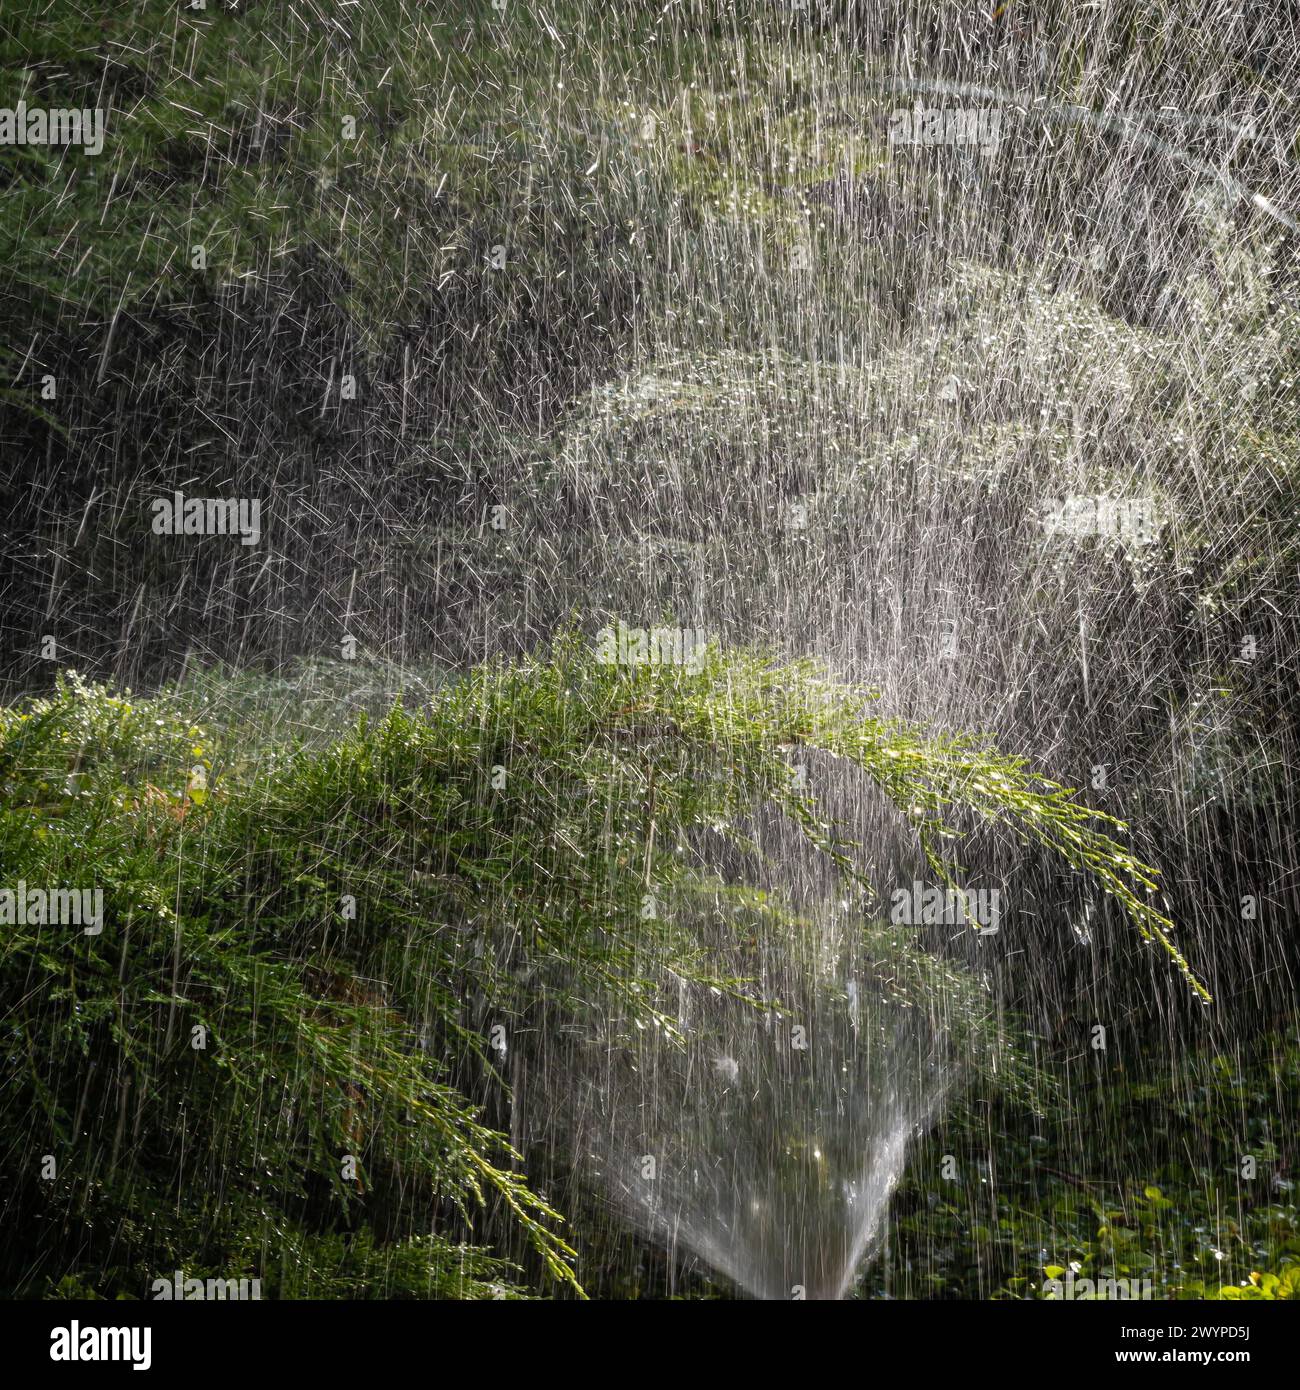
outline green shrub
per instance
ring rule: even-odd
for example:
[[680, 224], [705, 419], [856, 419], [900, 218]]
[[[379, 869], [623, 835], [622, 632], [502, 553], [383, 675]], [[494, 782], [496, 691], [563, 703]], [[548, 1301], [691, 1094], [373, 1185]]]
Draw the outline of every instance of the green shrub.
[[[572, 632], [542, 656], [480, 669], [435, 691], [427, 709], [366, 719], [323, 751], [292, 747], [237, 761], [168, 699], [128, 701], [68, 675], [50, 698], [0, 717], [0, 859], [6, 884], [99, 886], [105, 894], [104, 930], [97, 935], [46, 925], [6, 926], [0, 963], [6, 1097], [0, 1151], [16, 1182], [6, 1205], [5, 1285], [27, 1294], [97, 1271], [103, 1293], [141, 1296], [161, 1270], [256, 1275], [288, 1294], [353, 1294], [374, 1277], [403, 1290], [494, 1295], [516, 1287], [510, 1270], [463, 1246], [472, 1232], [513, 1226], [528, 1237], [539, 1278], [578, 1288], [559, 1214], [527, 1182], [518, 1156], [484, 1113], [504, 1095], [482, 1021], [540, 1010], [579, 1025], [605, 1005], [631, 1026], [675, 1031], [673, 981], [693, 981], [766, 1006], [748, 980], [720, 975], [686, 913], [645, 916], [643, 897], [705, 896], [736, 930], [797, 931], [798, 918], [773, 897], [723, 881], [692, 844], [703, 831], [745, 848], [748, 822], [765, 805], [785, 816], [850, 881], [866, 882], [860, 851], [796, 783], [788, 759], [800, 747], [856, 763], [913, 824], [938, 874], [961, 815], [995, 819], [1093, 877], [1187, 970], [1144, 897], [1155, 881], [1067, 792], [974, 740], [936, 737], [870, 715], [871, 695], [838, 685], [809, 663], [780, 667], [756, 653], [710, 651], [701, 669], [607, 666]], [[961, 991], [955, 973], [897, 940], [876, 942], [899, 992]], [[992, 1037], [967, 991], [970, 1036]]]

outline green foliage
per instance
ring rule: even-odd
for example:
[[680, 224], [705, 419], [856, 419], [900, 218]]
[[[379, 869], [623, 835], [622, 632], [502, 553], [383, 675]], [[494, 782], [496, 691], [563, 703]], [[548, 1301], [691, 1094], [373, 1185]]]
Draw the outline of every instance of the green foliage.
[[[1295, 1200], [1289, 1137], [1275, 1119], [1276, 1097], [1300, 1086], [1300, 1042], [1293, 1036], [1266, 1038], [1237, 1060], [1208, 1050], [1194, 1051], [1171, 1071], [1149, 1063], [1129, 1077], [1120, 1068], [1044, 1058], [1070, 1096], [1069, 1123], [1045, 1130], [1021, 1109], [998, 1102], [978, 1112], [950, 1112], [919, 1150], [901, 1187], [892, 1218], [892, 1265], [868, 1272], [861, 1291], [911, 1297], [966, 1298], [1052, 1298], [1047, 1280], [1131, 1280], [1148, 1284], [1154, 1300], [1293, 1297], [1300, 1249], [1300, 1207]], [[945, 1154], [956, 1159], [956, 1177], [942, 1169]], [[1253, 1176], [1242, 1175], [1243, 1155], [1254, 1159]]]
[[[99, 1260], [105, 1291], [139, 1296], [159, 1270], [254, 1272], [293, 1291], [358, 1289], [380, 1265], [403, 1288], [426, 1263], [428, 1289], [504, 1287], [506, 1273], [461, 1250], [464, 1234], [498, 1217], [525, 1233], [541, 1276], [577, 1287], [558, 1213], [528, 1185], [517, 1155], [483, 1113], [504, 1091], [485, 1038], [487, 1020], [539, 1010], [580, 1024], [604, 1003], [630, 1024], [674, 1031], [672, 981], [690, 981], [763, 1004], [745, 979], [720, 974], [686, 912], [645, 916], [644, 896], [708, 898], [735, 930], [796, 930], [797, 920], [777, 901], [718, 879], [693, 843], [704, 832], [748, 846], [747, 824], [762, 805], [772, 806], [851, 881], [866, 879], [859, 850], [795, 783], [788, 760], [798, 746], [855, 762], [911, 820], [939, 872], [960, 812], [998, 819], [1112, 889], [1143, 932], [1162, 928], [1138, 895], [1151, 875], [1096, 827], [1100, 819], [1016, 762], [970, 740], [939, 738], [870, 717], [870, 696], [837, 685], [808, 663], [780, 668], [758, 654], [710, 652], [702, 668], [607, 666], [572, 632], [541, 657], [482, 668], [436, 690], [424, 712], [395, 707], [320, 750], [276, 748], [236, 762], [168, 699], [128, 701], [68, 675], [50, 698], [0, 718], [0, 858], [6, 883], [103, 888], [106, 925], [98, 936], [47, 925], [6, 926], [0, 968], [5, 1021], [0, 1058], [7, 1084], [4, 1168], [19, 1175], [7, 1279], [23, 1291], [68, 1274], [73, 1260]], [[962, 995], [957, 975], [884, 932], [875, 950], [900, 996]], [[310, 1250], [296, 1275], [273, 1273], [282, 1251]], [[968, 986], [963, 1016], [975, 1038], [984, 1022]], [[45, 1152], [59, 1162], [53, 1181], [36, 1177]], [[195, 794], [195, 760], [210, 770], [205, 795]]]
[[74, 670], [58, 674], [53, 696], [34, 700], [24, 708], [0, 708], [0, 781], [6, 798], [16, 803], [56, 802], [70, 795], [119, 794], [153, 779], [185, 786], [190, 768], [207, 756], [203, 730], [182, 716], [174, 702], [162, 697], [132, 702], [129, 690], [121, 696], [84, 682]]
[[1292, 1259], [1284, 1262], [1276, 1272], [1252, 1271], [1248, 1280], [1240, 1285], [1214, 1285], [1195, 1282], [1186, 1286], [1187, 1295], [1210, 1301], [1279, 1301], [1300, 1300], [1300, 1259]]

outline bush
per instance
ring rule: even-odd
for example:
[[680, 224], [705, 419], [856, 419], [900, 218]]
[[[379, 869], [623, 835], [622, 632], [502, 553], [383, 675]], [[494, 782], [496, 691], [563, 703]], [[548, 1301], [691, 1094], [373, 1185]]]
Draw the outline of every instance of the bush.
[[[103, 889], [103, 932], [14, 923], [5, 928], [0, 966], [6, 1101], [0, 1135], [6, 1170], [19, 1176], [5, 1202], [4, 1286], [37, 1294], [72, 1276], [108, 1295], [142, 1296], [159, 1272], [250, 1274], [284, 1295], [351, 1296], [361, 1289], [495, 1296], [518, 1290], [514, 1271], [467, 1243], [475, 1231], [522, 1231], [541, 1286], [579, 1288], [559, 1213], [529, 1185], [516, 1152], [485, 1112], [506, 1102], [486, 1021], [545, 1013], [580, 1027], [599, 1012], [674, 1036], [677, 982], [688, 981], [767, 1007], [750, 980], [721, 975], [689, 913], [645, 914], [646, 894], [686, 902], [703, 894], [736, 932], [795, 932], [799, 918], [776, 897], [727, 882], [699, 848], [704, 836], [745, 850], [748, 824], [764, 806], [783, 816], [848, 883], [867, 881], [859, 849], [797, 783], [788, 760], [798, 747], [856, 764], [913, 825], [936, 873], [950, 880], [947, 851], [963, 816], [996, 821], [1095, 879], [1188, 972], [1146, 896], [1155, 880], [1068, 792], [975, 740], [935, 737], [870, 715], [870, 695], [838, 685], [809, 663], [780, 667], [756, 653], [709, 651], [700, 668], [606, 665], [572, 632], [541, 656], [476, 671], [435, 691], [427, 709], [366, 718], [324, 751], [281, 747], [237, 762], [169, 697], [133, 701], [67, 675], [50, 698], [0, 717], [0, 855], [5, 883]], [[899, 992], [961, 991], [957, 976], [903, 942], [871, 940]], [[971, 1040], [999, 1043], [977, 1006], [963, 1013]]]

